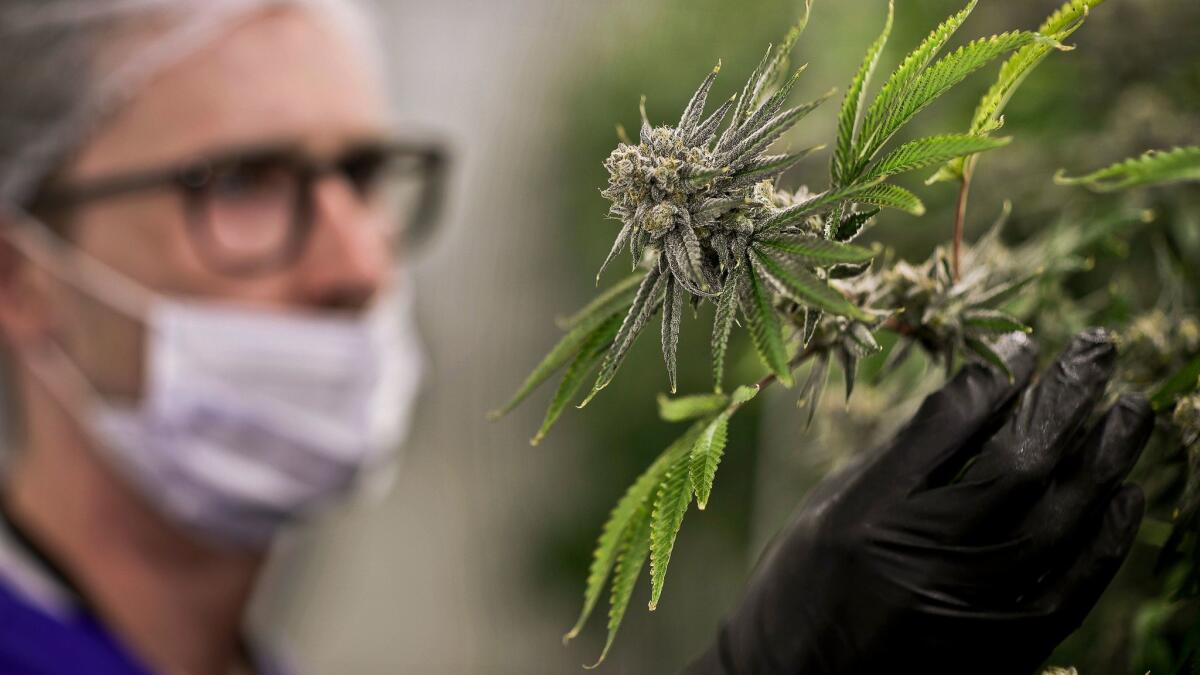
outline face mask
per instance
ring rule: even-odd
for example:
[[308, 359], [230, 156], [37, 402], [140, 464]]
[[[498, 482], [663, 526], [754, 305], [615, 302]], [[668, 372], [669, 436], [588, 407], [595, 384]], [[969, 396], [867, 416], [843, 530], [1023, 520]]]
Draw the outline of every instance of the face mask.
[[[407, 431], [420, 380], [423, 354], [412, 317], [411, 287], [384, 292], [369, 310], [354, 316], [324, 316], [170, 299], [138, 287], [139, 300], [129, 293], [132, 282], [77, 252], [71, 269], [45, 257], [45, 247], [25, 241], [17, 246], [93, 297], [135, 316], [146, 325], [143, 397], [134, 404], [121, 404], [98, 395], [64, 354], [56, 360], [89, 392], [86, 405], [68, 404], [101, 451], [135, 487], [172, 520], [223, 542], [260, 548], [286, 525], [302, 520], [350, 492], [363, 476], [385, 468]], [[56, 378], [43, 367], [33, 367], [49, 385]], [[43, 239], [52, 235], [35, 223]]]

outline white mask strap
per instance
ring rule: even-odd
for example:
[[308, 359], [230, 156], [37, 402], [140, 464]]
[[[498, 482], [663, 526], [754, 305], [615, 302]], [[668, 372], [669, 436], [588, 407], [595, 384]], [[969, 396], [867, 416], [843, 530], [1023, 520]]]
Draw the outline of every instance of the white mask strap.
[[155, 294], [104, 263], [81, 251], [35, 217], [23, 212], [16, 212], [14, 219], [6, 223], [0, 232], [22, 255], [67, 284], [135, 320], [143, 322], [155, 300]]

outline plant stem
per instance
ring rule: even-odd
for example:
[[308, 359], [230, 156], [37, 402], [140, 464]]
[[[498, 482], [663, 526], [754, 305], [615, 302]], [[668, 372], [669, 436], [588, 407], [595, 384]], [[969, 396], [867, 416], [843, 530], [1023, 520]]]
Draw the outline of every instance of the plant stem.
[[[795, 356], [788, 364], [789, 371], [794, 370], [821, 351], [818, 347], [811, 345]], [[880, 327], [894, 332], [901, 335], [910, 336], [916, 332], [912, 326], [896, 321], [894, 317], [882, 323]], [[756, 387], [761, 391], [777, 381], [776, 373], [768, 373], [756, 383]], [[735, 410], [741, 407], [741, 403], [732, 409]]]
[[953, 272], [955, 283], [961, 278], [961, 252], [964, 233], [964, 226], [971, 176], [970, 159], [964, 162], [964, 169], [957, 200], [957, 205], [953, 236], [953, 251], [952, 256]]

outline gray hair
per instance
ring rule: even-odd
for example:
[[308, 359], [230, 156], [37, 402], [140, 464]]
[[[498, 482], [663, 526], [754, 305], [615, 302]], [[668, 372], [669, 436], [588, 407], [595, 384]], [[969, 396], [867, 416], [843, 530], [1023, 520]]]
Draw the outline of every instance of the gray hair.
[[367, 55], [372, 66], [381, 66], [363, 6], [353, 0], [0, 0], [0, 203], [25, 207], [42, 181], [87, 140], [101, 122], [137, 93], [154, 76], [208, 45], [238, 21], [255, 12], [282, 6], [307, 6], [321, 10], [353, 33], [353, 43], [373, 51]]

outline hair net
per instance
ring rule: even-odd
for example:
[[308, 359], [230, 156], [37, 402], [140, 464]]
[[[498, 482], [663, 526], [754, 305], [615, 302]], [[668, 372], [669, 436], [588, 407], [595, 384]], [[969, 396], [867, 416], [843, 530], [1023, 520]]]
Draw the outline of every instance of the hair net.
[[[204, 48], [253, 12], [281, 6], [306, 6], [319, 9], [351, 32], [355, 45], [374, 45], [362, 6], [352, 0], [0, 0], [0, 204], [25, 206], [42, 181], [88, 138], [97, 125], [131, 98], [157, 74]], [[378, 54], [373, 51], [367, 55], [372, 67], [379, 66]]]

